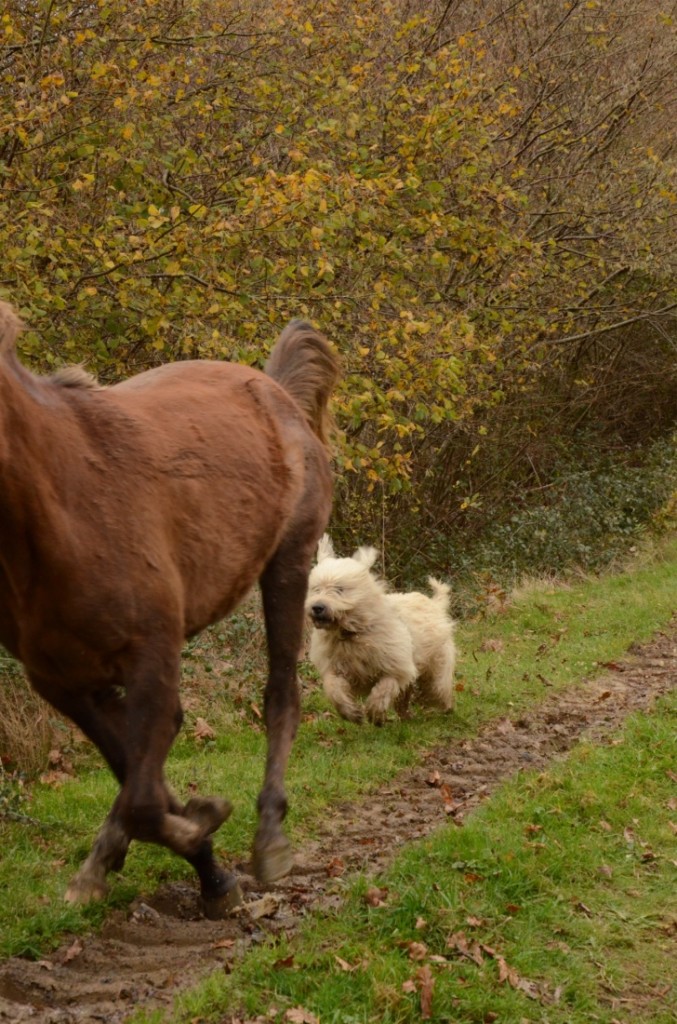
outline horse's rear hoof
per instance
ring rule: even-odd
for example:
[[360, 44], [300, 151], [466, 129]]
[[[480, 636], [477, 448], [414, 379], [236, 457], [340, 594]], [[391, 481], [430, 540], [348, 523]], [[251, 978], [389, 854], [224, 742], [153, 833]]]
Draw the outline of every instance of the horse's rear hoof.
[[232, 887], [222, 894], [216, 897], [201, 897], [200, 903], [202, 911], [205, 917], [210, 920], [221, 920], [228, 917], [232, 911], [243, 903], [244, 899], [242, 891], [239, 884], [236, 880]]
[[108, 895], [108, 885], [104, 882], [95, 882], [81, 879], [76, 876], [69, 885], [64, 896], [64, 901], [70, 904], [85, 905], [91, 902], [103, 900]]
[[293, 856], [290, 843], [285, 836], [281, 836], [272, 843], [260, 849], [255, 843], [252, 860], [254, 875], [258, 881], [264, 884], [270, 884], [290, 873], [293, 863]]
[[228, 801], [219, 797], [193, 797], [186, 804], [183, 810], [182, 815], [201, 828], [205, 837], [214, 833], [232, 813], [233, 805]]

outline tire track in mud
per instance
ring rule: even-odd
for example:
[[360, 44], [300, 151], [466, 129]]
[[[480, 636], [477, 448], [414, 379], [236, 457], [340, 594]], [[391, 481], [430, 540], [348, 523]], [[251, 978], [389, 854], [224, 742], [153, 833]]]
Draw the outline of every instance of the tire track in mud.
[[584, 737], [598, 741], [617, 729], [631, 712], [649, 710], [656, 699], [677, 686], [677, 620], [646, 645], [631, 650], [626, 660], [601, 676], [546, 698], [535, 710], [489, 722], [475, 737], [458, 740], [426, 753], [417, 767], [402, 773], [362, 802], [336, 806], [320, 836], [297, 850], [292, 875], [266, 892], [247, 873], [247, 865], [238, 865], [247, 902], [244, 909], [224, 922], [209, 922], [199, 915], [196, 887], [186, 882], [162, 886], [153, 895], [109, 916], [100, 933], [72, 939], [40, 962], [13, 958], [0, 963], [0, 1021], [15, 1024], [121, 1024], [136, 1008], [169, 1006], [176, 994], [216, 968], [226, 969], [269, 933], [292, 933], [300, 919], [313, 909], [340, 906], [345, 877], [358, 870], [373, 874], [385, 867], [401, 844], [424, 837], [450, 819], [458, 823], [505, 780], [521, 770], [542, 769]]

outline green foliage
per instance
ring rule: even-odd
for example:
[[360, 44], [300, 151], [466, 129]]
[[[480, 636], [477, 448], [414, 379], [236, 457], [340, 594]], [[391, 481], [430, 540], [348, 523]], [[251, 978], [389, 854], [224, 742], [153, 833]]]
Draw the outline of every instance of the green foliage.
[[609, 566], [648, 534], [674, 528], [674, 512], [670, 512], [677, 489], [677, 449], [672, 439], [614, 458], [586, 449], [561, 453], [550, 469], [551, 483], [546, 489], [538, 488], [530, 495], [521, 495], [514, 485], [509, 494], [468, 513], [475, 521], [466, 525], [466, 532], [433, 532], [424, 551], [413, 545], [398, 563], [401, 579], [420, 582], [430, 573], [430, 561], [453, 578], [459, 607], [472, 605], [477, 592], [477, 579], [487, 576], [508, 589], [525, 576], [566, 574], [569, 569], [597, 572]]
[[[240, 4], [235, 0], [103, 4], [69, 7], [30, 0], [5, 6], [0, 67], [0, 244], [4, 255], [2, 291], [23, 309], [31, 329], [22, 342], [24, 355], [37, 368], [83, 359], [107, 381], [165, 360], [201, 356], [259, 362], [274, 333], [292, 315], [310, 315], [338, 343], [345, 378], [336, 406], [343, 435], [336, 462], [344, 487], [337, 527], [394, 536], [404, 516], [429, 538], [438, 524], [464, 530], [467, 511], [482, 502], [491, 481], [526, 480], [537, 451], [555, 434], [574, 437], [581, 423], [614, 444], [666, 432], [673, 416], [675, 169], [670, 157], [675, 122], [667, 113], [677, 63], [674, 23], [650, 1], [577, 4], [561, 19], [557, 6], [528, 0], [500, 12], [492, 0], [450, 14], [449, 5], [357, 2]], [[409, 511], [411, 487], [426, 514]]]

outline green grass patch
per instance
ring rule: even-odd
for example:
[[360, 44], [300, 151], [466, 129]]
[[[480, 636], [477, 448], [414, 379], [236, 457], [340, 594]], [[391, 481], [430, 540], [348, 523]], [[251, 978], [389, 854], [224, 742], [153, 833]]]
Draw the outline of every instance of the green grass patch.
[[355, 882], [340, 912], [314, 916], [295, 939], [254, 949], [231, 975], [215, 974], [203, 985], [179, 999], [172, 1022], [220, 1020], [226, 1009], [282, 1022], [288, 1009], [302, 1007], [325, 1024], [414, 1024], [427, 1009], [431, 1021], [572, 1024], [666, 1024], [675, 1020], [674, 959], [674, 901], [677, 848], [674, 826], [674, 767], [677, 760], [677, 696], [670, 697], [652, 715], [632, 717], [622, 734], [606, 746], [581, 745], [546, 773], [523, 776], [507, 784], [460, 829], [446, 825], [428, 840], [409, 847], [377, 882]]
[[[631, 643], [645, 640], [668, 621], [677, 603], [677, 541], [671, 542], [649, 563], [643, 562], [621, 575], [586, 579], [562, 588], [550, 583], [526, 589], [500, 614], [459, 625], [460, 652], [458, 705], [451, 716], [417, 711], [412, 722], [392, 722], [382, 729], [347, 724], [332, 715], [309, 670], [305, 670], [304, 718], [293, 753], [287, 778], [290, 803], [288, 830], [295, 843], [312, 834], [331, 804], [366, 794], [418, 760], [422, 751], [455, 736], [469, 736], [490, 719], [533, 706], [545, 696], [603, 670], [600, 666], [622, 657]], [[70, 878], [84, 858], [115, 794], [115, 785], [105, 769], [92, 767], [88, 756], [77, 768], [77, 776], [57, 788], [39, 783], [22, 791], [21, 816], [0, 814], [0, 896], [0, 953], [38, 955], [58, 942], [65, 931], [77, 932], [96, 926], [108, 906], [125, 904], [133, 895], [153, 890], [160, 881], [192, 875], [185, 862], [156, 847], [133, 844], [123, 874], [112, 876], [111, 896], [101, 908], [65, 908], [60, 900]], [[216, 838], [218, 853], [227, 861], [247, 855], [254, 833], [256, 796], [262, 780], [265, 737], [251, 703], [261, 698], [246, 670], [234, 692], [231, 668], [225, 668], [208, 689], [206, 707], [188, 711], [187, 723], [171, 754], [167, 773], [179, 792], [221, 793], [235, 799], [235, 813]], [[216, 739], [198, 744], [190, 735], [196, 712], [218, 723]], [[253, 651], [252, 626], [236, 621], [245, 631], [248, 648]], [[200, 689], [188, 671], [191, 702]], [[224, 649], [229, 645], [227, 628], [223, 627]], [[260, 652], [254, 660], [260, 672]]]

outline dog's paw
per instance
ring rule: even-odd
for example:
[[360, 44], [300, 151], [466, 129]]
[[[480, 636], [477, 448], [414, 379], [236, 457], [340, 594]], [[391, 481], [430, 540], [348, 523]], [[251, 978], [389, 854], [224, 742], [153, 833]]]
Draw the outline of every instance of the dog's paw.
[[382, 726], [387, 722], [388, 708], [378, 704], [369, 705], [368, 703], [366, 710], [366, 715], [370, 723], [376, 726]]
[[356, 724], [362, 724], [364, 720], [364, 713], [362, 708], [354, 704], [344, 704], [335, 706], [338, 713], [343, 719]]

